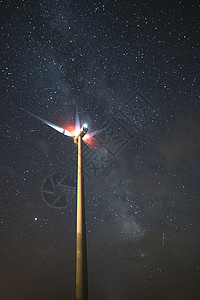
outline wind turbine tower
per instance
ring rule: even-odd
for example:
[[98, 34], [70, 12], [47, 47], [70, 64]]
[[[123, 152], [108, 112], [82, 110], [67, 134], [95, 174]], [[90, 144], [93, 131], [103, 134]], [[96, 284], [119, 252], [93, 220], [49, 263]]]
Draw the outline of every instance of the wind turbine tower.
[[86, 144], [88, 144], [87, 140], [100, 132], [99, 130], [89, 133], [88, 132], [88, 125], [84, 124], [80, 129], [80, 125], [78, 113], [78, 109], [76, 109], [76, 117], [75, 132], [71, 132], [64, 128], [58, 126], [28, 111], [23, 108], [16, 106], [23, 111], [36, 118], [45, 124], [68, 137], [73, 137], [75, 142], [78, 146], [78, 158], [77, 181], [77, 213], [76, 236], [76, 300], [88, 300], [88, 288], [87, 265], [87, 258], [86, 241], [85, 210], [84, 195], [83, 191], [82, 170], [82, 159], [81, 154], [82, 144], [83, 140]]
[[82, 141], [83, 136], [87, 133], [88, 129], [87, 124], [84, 124], [79, 133], [75, 138], [74, 136], [74, 142], [78, 144], [78, 159], [77, 182], [77, 216], [76, 239], [76, 300], [88, 300], [88, 293], [87, 270], [87, 259], [86, 238], [85, 217], [85, 213], [84, 198], [82, 186], [83, 185], [82, 178], [82, 159], [81, 155]]

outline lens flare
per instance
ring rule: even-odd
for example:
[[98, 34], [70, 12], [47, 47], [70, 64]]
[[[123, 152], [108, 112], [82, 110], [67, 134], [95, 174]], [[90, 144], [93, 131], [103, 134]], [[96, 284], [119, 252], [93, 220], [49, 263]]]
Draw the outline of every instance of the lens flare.
[[89, 133], [85, 134], [86, 135], [82, 138], [85, 142], [85, 140], [89, 140], [90, 138]]

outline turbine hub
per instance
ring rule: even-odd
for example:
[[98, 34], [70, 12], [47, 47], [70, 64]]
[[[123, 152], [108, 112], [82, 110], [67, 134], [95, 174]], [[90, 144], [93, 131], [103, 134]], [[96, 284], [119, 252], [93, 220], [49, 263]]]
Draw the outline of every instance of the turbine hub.
[[79, 132], [74, 138], [74, 143], [78, 143], [78, 137], [83, 137], [88, 131], [88, 124], [87, 123], [83, 124], [83, 125]]

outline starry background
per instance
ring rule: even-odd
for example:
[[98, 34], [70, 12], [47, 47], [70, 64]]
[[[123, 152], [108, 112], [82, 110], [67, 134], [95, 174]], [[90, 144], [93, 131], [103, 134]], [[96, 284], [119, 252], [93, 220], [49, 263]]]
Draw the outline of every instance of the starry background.
[[[2, 300], [21, 299], [75, 299], [75, 197], [72, 196], [69, 204], [58, 209], [45, 202], [41, 192], [45, 179], [54, 174], [66, 174], [68, 186], [75, 187], [76, 175], [76, 147], [70, 139], [60, 134], [17, 108], [13, 103], [28, 110], [37, 115], [60, 126], [72, 125], [75, 120], [76, 102], [78, 104], [81, 122], [87, 121], [91, 130], [103, 127], [104, 131], [95, 139], [99, 144], [92, 153], [86, 149], [85, 164], [85, 188], [87, 229], [89, 292], [90, 299], [189, 300], [200, 299], [200, 207], [199, 203], [200, 151], [199, 27], [200, 1], [89, 1], [35, 1], [4, 1], [0, 2], [1, 10], [1, 94], [0, 129], [1, 133], [0, 162], [1, 196], [0, 206], [1, 210], [0, 226], [1, 244], [0, 296]], [[117, 138], [125, 139], [122, 148], [109, 134], [106, 138], [105, 123], [113, 126]]]

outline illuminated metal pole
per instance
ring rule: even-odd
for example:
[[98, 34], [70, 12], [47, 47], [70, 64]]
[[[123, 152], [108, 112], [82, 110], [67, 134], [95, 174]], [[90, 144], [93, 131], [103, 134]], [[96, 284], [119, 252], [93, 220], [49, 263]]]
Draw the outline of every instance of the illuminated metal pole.
[[75, 143], [78, 143], [78, 163], [77, 186], [77, 226], [76, 231], [77, 229], [76, 238], [77, 236], [76, 243], [76, 300], [88, 300], [88, 296], [87, 275], [87, 262], [86, 243], [85, 220], [85, 212], [83, 195], [82, 186], [82, 173], [81, 152], [82, 136], [81, 134], [75, 138]]

